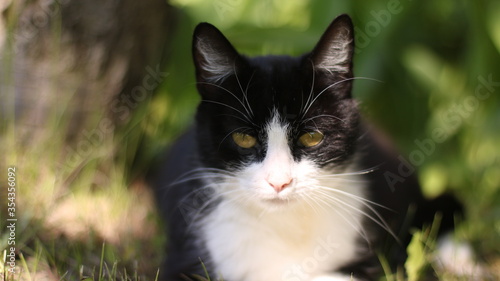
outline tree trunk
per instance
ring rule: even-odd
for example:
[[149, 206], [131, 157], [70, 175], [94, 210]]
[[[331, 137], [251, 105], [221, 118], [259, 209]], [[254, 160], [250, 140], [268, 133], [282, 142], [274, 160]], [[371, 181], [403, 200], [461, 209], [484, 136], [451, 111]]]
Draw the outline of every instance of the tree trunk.
[[174, 23], [174, 9], [163, 0], [32, 0], [0, 0], [0, 120], [15, 120], [17, 139], [28, 143], [36, 140], [56, 126], [67, 128], [64, 138], [66, 144], [75, 142], [84, 134], [101, 126], [109, 133], [118, 125], [123, 124], [134, 110], [156, 88], [166, 75], [161, 71], [169, 45], [169, 39]]

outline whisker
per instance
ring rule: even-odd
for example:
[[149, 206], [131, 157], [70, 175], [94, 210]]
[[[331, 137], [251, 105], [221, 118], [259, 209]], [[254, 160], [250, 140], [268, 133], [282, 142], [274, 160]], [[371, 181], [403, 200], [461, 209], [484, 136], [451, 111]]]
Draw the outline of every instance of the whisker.
[[[380, 214], [377, 210], [376, 210], [371, 206], [373, 205], [384, 208], [390, 211], [390, 209], [382, 205], [361, 197], [355, 195], [347, 192], [332, 188], [322, 187], [323, 189], [327, 189], [334, 192], [347, 196], [347, 197], [356, 201], [360, 203], [375, 215], [375, 217], [364, 211], [356, 208], [352, 206], [332, 195], [328, 193], [323, 194], [331, 199], [348, 207], [352, 209], [362, 215], [368, 218], [378, 225], [392, 236], [399, 242], [398, 238], [391, 229], [389, 225]], [[320, 186], [317, 187], [321, 188]]]
[[[249, 110], [245, 105], [237, 96], [227, 89], [217, 84], [206, 82], [197, 82], [200, 84], [204, 84], [213, 86], [225, 91], [226, 92], [230, 94], [234, 99], [236, 99], [245, 110], [248, 116], [253, 116], [251, 115]], [[238, 80], [237, 76], [236, 77]], [[239, 84], [239, 81], [238, 82]]]
[[302, 107], [300, 112], [301, 116], [304, 116], [307, 111], [307, 110], [304, 109], [307, 107], [309, 107], [309, 103], [310, 103], [313, 97], [315, 80], [315, 76], [314, 63], [311, 61], [310, 60], [312, 67], [312, 76], [311, 89], [309, 93], [308, 98], [306, 102]]
[[[243, 95], [243, 99], [246, 104], [246, 107], [243, 102], [242, 102], [238, 99], [249, 115], [249, 116], [253, 117], [254, 115], [250, 105], [247, 98], [247, 92], [243, 90], [243, 89], [238, 76], [235, 65], [233, 65], [233, 67], [236, 79], [239, 87]], [[247, 85], [247, 91], [248, 89], [248, 83]], [[253, 75], [252, 76], [253, 78]]]
[[377, 166], [353, 172], [338, 173], [334, 174], [328, 174], [316, 176], [319, 178], [323, 178], [321, 179], [328, 178], [335, 178], [345, 176], [352, 176], [368, 174], [373, 172], [377, 170], [380, 166], [381, 165], [377, 165]]
[[[319, 200], [329, 207], [329, 208], [333, 210], [345, 221], [363, 238], [370, 244], [370, 242], [368, 238], [368, 236], [365, 230], [362, 226], [360, 222], [354, 223], [357, 221], [347, 218], [346, 215], [352, 216], [354, 214], [348, 210], [345, 206], [339, 205], [333, 205], [329, 202], [325, 200], [321, 196], [318, 198], [314, 198], [318, 200]], [[318, 190], [313, 191], [322, 194], [320, 195], [326, 196], [332, 196], [332, 195], [325, 192], [326, 191]], [[347, 214], [345, 214], [340, 211], [343, 211]]]
[[223, 103], [215, 101], [209, 100], [202, 100], [202, 102], [212, 103], [215, 104], [227, 107], [228, 108], [237, 112], [243, 116], [247, 123], [251, 124], [256, 127], [258, 126], [253, 122], [251, 120], [249, 117], [239, 110], [233, 107]]
[[319, 97], [327, 90], [341, 83], [353, 80], [367, 80], [379, 82], [383, 82], [381, 81], [376, 79], [365, 77], [354, 77], [350, 78], [347, 78], [336, 82], [324, 88], [310, 103], [306, 103], [307, 108], [305, 110], [302, 115], [303, 116], [305, 116], [309, 110]]
[[[204, 203], [204, 204], [200, 206], [195, 206], [197, 207], [192, 209], [196, 210], [196, 212], [190, 215], [190, 217], [191, 221], [187, 223], [189, 224], [188, 228], [190, 228], [195, 225], [195, 224], [203, 214], [203, 212], [207, 210], [207, 208], [217, 201], [223, 197], [225, 197], [225, 200], [221, 201], [221, 204], [228, 204], [239, 199], [240, 198], [245, 198], [244, 194], [242, 194], [241, 190], [226, 190], [228, 191], [220, 192], [216, 192], [213, 197], [205, 202]], [[227, 196], [233, 194], [236, 193], [236, 196]]]
[[331, 191], [344, 195], [348, 197], [364, 203], [365, 204], [367, 204], [375, 206], [394, 212], [395, 211], [383, 205], [365, 198], [339, 189], [333, 188], [330, 187], [317, 185], [316, 187], [322, 189]]
[[370, 181], [368, 180], [359, 178], [348, 178], [336, 177], [328, 178], [324, 177], [326, 178], [317, 178], [319, 179], [334, 180], [335, 182], [335, 184], [354, 183], [367, 183]]
[[217, 116], [225, 116], [235, 118], [243, 122], [244, 123], [249, 123], [249, 120], [248, 119], [239, 117], [235, 115], [229, 114], [220, 114]]
[[369, 215], [355, 207], [337, 198], [326, 193], [322, 193], [323, 195], [329, 197], [327, 198], [341, 204], [335, 204], [332, 209], [346, 221], [370, 246], [371, 242], [365, 229], [362, 226], [360, 221], [354, 224], [353, 220], [348, 218], [343, 214], [339, 211], [341, 210], [347, 213], [347, 215], [352, 216], [356, 213], [360, 215], [370, 217]]
[[195, 179], [201, 179], [203, 175], [209, 175], [215, 177], [215, 175], [222, 177], [224, 176], [229, 177], [233, 177], [237, 176], [233, 173], [229, 171], [221, 169], [213, 168], [196, 168], [185, 173], [178, 177], [174, 182], [170, 184], [170, 186], [174, 186]]
[[338, 81], [324, 88], [310, 103], [307, 107], [303, 115], [307, 114], [307, 113], [312, 106], [315, 102], [324, 92], [330, 88], [335, 86], [341, 83], [349, 81], [354, 80], [354, 78], [348, 78], [340, 81]]
[[342, 157], [339, 156], [337, 157], [331, 158], [327, 160], [321, 162], [318, 164], [325, 165], [326, 165], [336, 161]]
[[338, 120], [342, 122], [344, 122], [346, 121], [342, 119], [333, 115], [322, 114], [324, 115], [319, 115], [306, 119], [303, 120], [299, 123], [302, 124], [303, 124], [318, 118], [327, 117], [332, 118]]
[[[311, 204], [312, 201], [312, 203], [316, 203], [316, 198], [312, 197], [310, 193], [308, 192], [304, 192], [306, 193], [302, 193], [302, 195], [305, 200], [304, 200], [313, 210], [316, 214], [319, 214], [319, 211], [314, 204]], [[310, 200], [311, 202], [309, 202]], [[320, 205], [319, 207], [321, 207]]]

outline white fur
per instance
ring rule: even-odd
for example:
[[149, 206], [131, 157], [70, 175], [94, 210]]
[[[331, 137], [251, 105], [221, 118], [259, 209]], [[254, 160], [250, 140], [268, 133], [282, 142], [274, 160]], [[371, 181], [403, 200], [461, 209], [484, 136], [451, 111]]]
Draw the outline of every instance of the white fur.
[[341, 275], [335, 274], [331, 274], [333, 275], [324, 276], [320, 276], [313, 279], [312, 281], [348, 281], [355, 280], [350, 276]]
[[[320, 281], [351, 280], [351, 277], [340, 274], [329, 274], [330, 270], [340, 266], [351, 260], [357, 253], [356, 240], [359, 233], [361, 215], [342, 204], [328, 199], [325, 194], [314, 192], [318, 185], [329, 187], [328, 195], [338, 197], [354, 208], [361, 209], [360, 201], [352, 200], [334, 191], [347, 192], [363, 198], [363, 186], [359, 181], [347, 183], [337, 178], [325, 178], [325, 172], [318, 169], [311, 160], [304, 159], [298, 163], [293, 160], [287, 140], [288, 129], [279, 122], [278, 118], [274, 118], [267, 127], [268, 149], [264, 162], [251, 164], [232, 179], [219, 184], [217, 192], [221, 192], [224, 198], [218, 206], [202, 223], [205, 241], [218, 275], [227, 280], [249, 281], [308, 280]], [[292, 178], [292, 183], [280, 192], [275, 191], [268, 181], [287, 181]]]
[[353, 39], [348, 36], [348, 30], [346, 34], [340, 34], [331, 44], [327, 54], [321, 58], [321, 60], [317, 66], [318, 68], [323, 69], [331, 73], [334, 72], [346, 73], [349, 72], [349, 61], [351, 57], [349, 44], [350, 45]]
[[438, 244], [436, 260], [438, 266], [442, 271], [466, 278], [469, 280], [483, 280], [485, 277], [484, 270], [476, 261], [473, 250], [470, 244], [458, 241], [454, 238], [452, 234], [444, 236], [438, 240]]
[[227, 55], [219, 53], [218, 50], [213, 49], [212, 45], [205, 42], [200, 38], [197, 43], [197, 48], [201, 55], [202, 55], [205, 62], [201, 64], [201, 67], [209, 76], [202, 77], [210, 82], [216, 83], [221, 82], [230, 75], [234, 73], [234, 67], [233, 62]]
[[[261, 169], [255, 174], [257, 178], [256, 180], [260, 180], [264, 179], [265, 182], [258, 183], [262, 188], [262, 192], [269, 193], [270, 191], [272, 197], [276, 196], [276, 191], [268, 189], [267, 185], [274, 186], [279, 186], [289, 184], [293, 184], [292, 174], [293, 160], [287, 139], [287, 127], [279, 125], [279, 121], [276, 116], [268, 125], [267, 130], [267, 134], [268, 138], [267, 145], [268, 148], [266, 158], [261, 167], [256, 166]], [[288, 188], [283, 190], [284, 193], [288, 192]]]

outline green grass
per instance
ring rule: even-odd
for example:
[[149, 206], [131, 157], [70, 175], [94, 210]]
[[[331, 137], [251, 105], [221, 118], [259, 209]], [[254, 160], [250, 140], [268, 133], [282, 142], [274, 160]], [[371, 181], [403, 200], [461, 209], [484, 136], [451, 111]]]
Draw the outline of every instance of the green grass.
[[[41, 136], [34, 145], [22, 145], [15, 141], [20, 136], [12, 135], [13, 130], [5, 129], [0, 145], [12, 148], [5, 151], [5, 161], [0, 164], [2, 171], [7, 171], [8, 166], [16, 166], [16, 231], [15, 244], [17, 256], [16, 267], [16, 274], [6, 280], [49, 280], [100, 280], [104, 281], [119, 280], [135, 281], [144, 280], [156, 280], [161, 258], [161, 250], [165, 239], [160, 235], [158, 218], [150, 191], [140, 179], [130, 183], [126, 180], [128, 176], [123, 164], [113, 163], [113, 159], [109, 159], [114, 144], [104, 142], [101, 148], [95, 150], [82, 160], [86, 164], [72, 170], [60, 164], [62, 159], [67, 159], [63, 151], [48, 148], [64, 133], [55, 125], [45, 131], [47, 137]], [[6, 226], [6, 201], [2, 200], [1, 205], [0, 226], [2, 230], [0, 237], [0, 249], [8, 248], [8, 234], [3, 231]], [[0, 262], [0, 271], [6, 278], [9, 267]], [[111, 164], [105, 176], [102, 171], [103, 167]], [[5, 173], [0, 176], [1, 183], [6, 182]], [[110, 150], [103, 154], [103, 148]], [[5, 198], [3, 188], [1, 199]]]
[[[104, 244], [102, 247], [101, 255], [96, 255], [97, 248], [86, 247], [85, 249], [77, 249], [73, 243], [64, 246], [58, 243], [57, 248], [58, 253], [53, 253], [43, 245], [36, 245], [33, 256], [21, 253], [17, 262], [16, 274], [5, 273], [2, 269], [3, 276], [8, 280], [16, 281], [19, 280], [65, 280], [98, 281], [112, 281], [121, 280], [126, 281], [157, 280], [159, 271], [144, 274], [142, 269], [137, 269], [137, 263], [133, 263], [116, 258], [105, 257], [106, 252], [112, 252], [120, 253], [118, 249], [108, 250]], [[30, 252], [26, 247], [24, 250], [29, 253]], [[84, 260], [83, 264], [77, 260]]]

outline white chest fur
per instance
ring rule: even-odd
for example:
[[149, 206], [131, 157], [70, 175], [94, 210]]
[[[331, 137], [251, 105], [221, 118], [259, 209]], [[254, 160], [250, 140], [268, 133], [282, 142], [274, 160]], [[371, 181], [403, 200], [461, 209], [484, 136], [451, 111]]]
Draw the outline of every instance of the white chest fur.
[[[252, 281], [281, 280], [351, 280], [348, 276], [341, 279], [330, 275], [332, 270], [343, 265], [356, 256], [356, 240], [359, 235], [360, 215], [344, 206], [312, 207], [305, 203], [298, 203], [292, 208], [285, 208], [269, 212], [245, 209], [240, 205], [229, 203], [222, 203], [204, 220], [203, 229], [206, 244], [218, 274], [225, 280]], [[354, 208], [361, 208], [361, 204], [349, 203]], [[326, 275], [332, 277], [327, 279], [314, 279]]]

